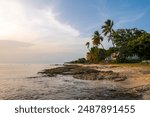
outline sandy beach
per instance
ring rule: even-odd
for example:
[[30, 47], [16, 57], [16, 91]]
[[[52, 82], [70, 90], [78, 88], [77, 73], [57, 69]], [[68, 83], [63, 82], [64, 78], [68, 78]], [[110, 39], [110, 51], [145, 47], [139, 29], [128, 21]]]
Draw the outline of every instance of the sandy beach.
[[[123, 81], [117, 83], [117, 85], [119, 85], [124, 88], [133, 88], [143, 86], [150, 86], [150, 67], [149, 65], [133, 64], [118, 64], [102, 65], [95, 64], [87, 65], [83, 65], [79, 64], [79, 65], [84, 66], [88, 66], [101, 71], [108, 71], [113, 70], [111, 71], [119, 73], [128, 77], [127, 78], [127, 79]], [[150, 99], [150, 90], [145, 91], [147, 92], [142, 92], [144, 93], [143, 98], [144, 99]]]
[[61, 75], [65, 76], [69, 75], [73, 76], [73, 78], [81, 80], [85, 80], [91, 82], [96, 82], [98, 83], [104, 81], [109, 81], [108, 85], [107, 83], [101, 87], [101, 84], [99, 84], [99, 87], [95, 89], [90, 90], [87, 92], [95, 92], [92, 96], [86, 95], [85, 94], [83, 98], [79, 96], [79, 99], [150, 99], [150, 67], [149, 65], [135, 64], [104, 64], [106, 65], [98, 64], [68, 64], [70, 65], [65, 65], [62, 67], [60, 67], [52, 69], [47, 69], [42, 72], [40, 72], [48, 77], [52, 77], [57, 75]]
[[148, 65], [132, 64], [111, 64], [107, 65], [91, 64], [87, 65], [79, 64], [77, 65], [86, 66], [99, 70], [100, 71], [110, 71], [110, 70], [127, 76], [127, 80], [121, 82], [124, 87], [129, 87], [127, 88], [134, 87], [141, 85], [150, 85], [150, 66]]

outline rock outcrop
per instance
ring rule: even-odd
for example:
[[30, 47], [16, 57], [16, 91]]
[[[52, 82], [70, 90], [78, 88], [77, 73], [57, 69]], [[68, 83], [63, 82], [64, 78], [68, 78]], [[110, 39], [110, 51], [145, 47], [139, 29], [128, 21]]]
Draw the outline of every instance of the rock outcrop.
[[46, 69], [41, 72], [38, 73], [43, 74], [43, 76], [54, 77], [58, 75], [71, 75], [75, 78], [85, 80], [109, 80], [118, 81], [122, 81], [126, 79], [127, 79], [127, 77], [115, 72], [111, 71], [100, 71], [90, 67], [86, 67], [75, 65], [66, 65], [62, 67], [59, 67], [51, 69]]

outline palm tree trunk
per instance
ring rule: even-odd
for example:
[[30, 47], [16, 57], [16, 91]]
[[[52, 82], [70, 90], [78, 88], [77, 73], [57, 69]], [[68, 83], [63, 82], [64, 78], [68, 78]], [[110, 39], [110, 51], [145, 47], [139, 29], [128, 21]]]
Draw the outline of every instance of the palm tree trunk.
[[104, 47], [102, 43], [99, 44], [101, 45], [103, 49], [104, 55], [106, 58], [106, 53]]
[[103, 44], [101, 43], [99, 44], [102, 46], [103, 50], [105, 50]]

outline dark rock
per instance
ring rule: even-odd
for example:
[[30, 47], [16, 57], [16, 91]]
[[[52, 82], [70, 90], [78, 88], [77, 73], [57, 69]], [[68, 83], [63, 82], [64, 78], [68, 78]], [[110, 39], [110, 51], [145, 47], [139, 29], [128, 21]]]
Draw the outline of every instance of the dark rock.
[[125, 80], [128, 77], [124, 76], [123, 76], [118, 73], [116, 73], [112, 71], [99, 71], [95, 69], [93, 69], [90, 67], [84, 67], [76, 65], [66, 65], [63, 67], [59, 67], [51, 69], [46, 69], [41, 72], [38, 73], [45, 75], [43, 76], [53, 77], [57, 75], [71, 75], [75, 78], [85, 80], [101, 80], [105, 79], [106, 80], [121, 81]]
[[86, 92], [91, 92], [89, 93], [84, 93], [83, 95], [77, 96], [76, 95], [75, 99], [85, 100], [89, 99], [96, 100], [139, 100], [143, 99], [143, 94], [144, 96], [145, 92], [150, 90], [150, 85], [142, 85], [144, 86], [140, 86], [132, 88], [126, 89], [122, 87], [118, 87], [110, 88], [111, 87], [107, 88], [105, 86], [102, 90], [102, 88], [86, 89], [88, 90], [85, 89]]
[[31, 77], [25, 77], [30, 79], [39, 78], [39, 76], [38, 76], [35, 76]]
[[133, 100], [142, 99], [142, 96], [144, 96], [140, 93], [135, 93], [134, 91], [134, 93], [126, 91], [125, 90], [121, 88], [122, 89], [118, 88], [120, 89], [117, 88], [113, 89], [108, 89], [106, 88], [102, 90], [103, 89], [96, 88], [95, 89], [87, 90], [91, 93], [90, 94], [86, 94], [78, 96], [77, 95], [76, 99], [84, 100], [83, 99], [87, 100], [85, 99], [100, 100]]

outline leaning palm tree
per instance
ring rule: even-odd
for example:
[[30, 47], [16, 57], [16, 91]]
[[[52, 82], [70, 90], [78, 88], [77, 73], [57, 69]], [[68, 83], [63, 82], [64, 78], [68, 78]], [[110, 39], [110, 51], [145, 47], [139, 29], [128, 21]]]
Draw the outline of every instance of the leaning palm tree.
[[103, 38], [97, 30], [96, 32], [95, 30], [94, 35], [92, 39], [93, 41], [93, 45], [97, 47], [100, 45], [101, 45], [104, 50], [104, 47], [102, 43], [103, 39]]
[[110, 41], [111, 39], [113, 46], [114, 47], [115, 47], [112, 35], [113, 35], [114, 32], [113, 27], [114, 24], [112, 20], [108, 19], [109, 20], [106, 20], [104, 24], [101, 28], [103, 29], [102, 32], [104, 35], [104, 36], [108, 36], [108, 41]]
[[86, 45], [88, 50], [89, 50], [90, 42], [86, 42], [86, 44], [84, 45]]

